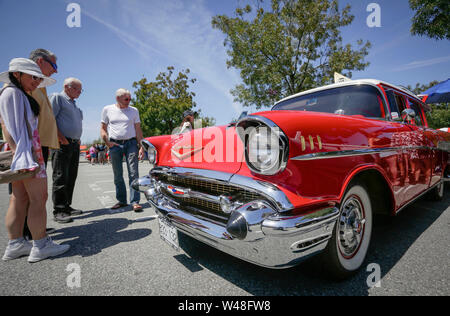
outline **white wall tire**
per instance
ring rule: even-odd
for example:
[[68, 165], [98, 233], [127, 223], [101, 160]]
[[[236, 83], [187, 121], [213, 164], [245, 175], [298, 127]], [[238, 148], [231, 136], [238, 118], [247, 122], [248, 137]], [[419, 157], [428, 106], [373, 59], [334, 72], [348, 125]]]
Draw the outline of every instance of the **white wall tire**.
[[372, 220], [372, 204], [366, 188], [362, 185], [356, 184], [349, 188], [342, 201], [340, 209], [340, 215], [334, 229], [333, 234], [323, 254], [324, 262], [328, 271], [337, 279], [345, 279], [356, 273], [362, 266], [365, 260], [369, 247], [371, 238], [373, 221]]

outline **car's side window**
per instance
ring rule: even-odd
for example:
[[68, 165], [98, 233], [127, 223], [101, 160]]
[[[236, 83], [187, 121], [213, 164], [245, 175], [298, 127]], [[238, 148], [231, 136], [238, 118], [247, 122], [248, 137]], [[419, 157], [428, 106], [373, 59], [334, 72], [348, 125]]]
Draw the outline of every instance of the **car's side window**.
[[397, 103], [398, 109], [400, 114], [407, 108], [405, 102], [404, 98], [403, 96], [396, 93], [395, 94], [395, 98]]
[[419, 104], [415, 101], [409, 98], [408, 99], [409, 107], [415, 111], [415, 124], [418, 126], [423, 126], [422, 112]]

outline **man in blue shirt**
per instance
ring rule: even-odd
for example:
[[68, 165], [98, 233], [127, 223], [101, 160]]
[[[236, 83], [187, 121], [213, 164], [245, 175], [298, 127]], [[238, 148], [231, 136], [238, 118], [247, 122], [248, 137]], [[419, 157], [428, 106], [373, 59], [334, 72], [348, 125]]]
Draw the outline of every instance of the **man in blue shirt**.
[[80, 215], [82, 211], [71, 208], [73, 193], [77, 176], [80, 151], [80, 140], [82, 132], [82, 127], [83, 113], [77, 106], [75, 100], [79, 97], [83, 90], [81, 81], [75, 78], [67, 78], [64, 82], [64, 90], [60, 93], [52, 95], [50, 99], [52, 106], [58, 129], [58, 138], [61, 146], [59, 150], [54, 150], [52, 156], [53, 178], [52, 196], [54, 207], [54, 221], [61, 223], [68, 223], [72, 221], [71, 216]]

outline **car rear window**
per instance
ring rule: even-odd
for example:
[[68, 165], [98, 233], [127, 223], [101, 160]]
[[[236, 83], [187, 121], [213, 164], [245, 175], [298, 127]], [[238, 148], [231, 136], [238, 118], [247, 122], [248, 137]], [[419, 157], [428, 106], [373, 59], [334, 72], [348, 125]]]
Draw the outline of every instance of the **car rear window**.
[[382, 118], [383, 116], [381, 108], [384, 106], [379, 92], [375, 87], [368, 85], [355, 85], [325, 90], [296, 97], [277, 103], [271, 110], [283, 110], [306, 111], [332, 113], [342, 115], [360, 115], [372, 118]]

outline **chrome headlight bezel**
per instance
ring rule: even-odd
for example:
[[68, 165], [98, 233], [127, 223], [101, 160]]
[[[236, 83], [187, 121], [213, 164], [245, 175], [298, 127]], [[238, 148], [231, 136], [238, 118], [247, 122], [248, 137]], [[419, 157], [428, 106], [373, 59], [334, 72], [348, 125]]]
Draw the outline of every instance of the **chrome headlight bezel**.
[[[288, 138], [282, 130], [273, 122], [265, 117], [252, 115], [242, 119], [237, 123], [236, 130], [244, 145], [244, 151], [246, 163], [250, 170], [256, 173], [264, 175], [275, 175], [285, 170], [289, 156], [289, 142]], [[256, 144], [255, 143], [258, 139], [262, 140]], [[260, 146], [264, 149], [259, 150]], [[265, 163], [261, 163], [264, 159]], [[270, 145], [268, 141], [270, 139]]]
[[155, 165], [157, 164], [158, 160], [158, 154], [157, 150], [153, 144], [149, 141], [146, 139], [142, 139], [141, 141], [141, 145], [147, 153], [148, 159], [150, 164]]

